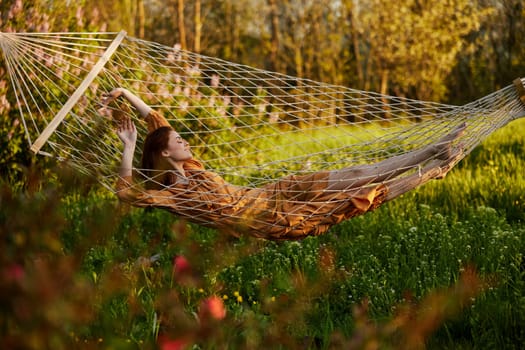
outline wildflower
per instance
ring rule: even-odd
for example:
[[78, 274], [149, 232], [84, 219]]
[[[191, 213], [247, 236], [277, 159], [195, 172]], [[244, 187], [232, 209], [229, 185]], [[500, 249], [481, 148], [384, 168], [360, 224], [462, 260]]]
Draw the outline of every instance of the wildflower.
[[226, 309], [223, 301], [220, 297], [216, 296], [211, 296], [201, 301], [199, 309], [199, 318], [201, 321], [214, 320], [221, 320], [225, 318], [226, 314]]
[[182, 350], [187, 348], [189, 344], [187, 340], [185, 339], [171, 339], [163, 337], [159, 337], [159, 342], [158, 340], [159, 348], [159, 349], [164, 350]]
[[[189, 107], [189, 102], [185, 100], [179, 103], [179, 107], [181, 111], [187, 111], [187, 110]], [[188, 96], [190, 92], [189, 92], [190, 90], [185, 88], [184, 90], [184, 94], [188, 94]]]
[[12, 265], [5, 268], [4, 271], [4, 276], [7, 281], [12, 282], [20, 282], [24, 277], [25, 273], [24, 269], [21, 265], [17, 264], [12, 264]]
[[168, 53], [167, 58], [168, 62], [173, 63], [181, 59], [180, 48], [181, 50], [181, 45], [179, 44], [175, 44], [170, 52]]
[[174, 259], [173, 267], [174, 269], [174, 273], [177, 275], [184, 275], [188, 274], [191, 270], [191, 267], [188, 260], [183, 256], [176, 256]]
[[11, 19], [18, 15], [23, 9], [23, 5], [22, 0], [16, 0], [14, 4], [11, 7], [8, 13], [8, 19]]
[[279, 121], [279, 114], [277, 112], [274, 112], [270, 113], [270, 115], [269, 122], [271, 123], [275, 123]]
[[173, 263], [173, 272], [174, 280], [181, 284], [186, 285], [195, 285], [196, 281], [196, 277], [190, 264], [188, 260], [183, 256], [175, 256]]
[[211, 78], [211, 84], [210, 82], [211, 87], [216, 88], [220, 85], [219, 84], [220, 79], [219, 75], [215, 74], [213, 74]]
[[75, 16], [77, 20], [77, 24], [80, 28], [81, 27], [84, 25], [83, 17], [84, 19], [84, 12], [83, 8], [79, 6], [77, 9]]

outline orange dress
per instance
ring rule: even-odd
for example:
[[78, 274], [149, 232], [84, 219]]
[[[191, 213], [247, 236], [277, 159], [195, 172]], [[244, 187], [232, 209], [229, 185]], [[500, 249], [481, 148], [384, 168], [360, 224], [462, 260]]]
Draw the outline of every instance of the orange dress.
[[[236, 236], [247, 234], [255, 237], [273, 240], [294, 240], [324, 233], [333, 225], [376, 208], [384, 201], [387, 191], [386, 186], [380, 185], [345, 191], [326, 191], [329, 172], [323, 171], [305, 175], [291, 175], [258, 188], [252, 188], [233, 185], [227, 182], [216, 173], [205, 170], [201, 163], [194, 159], [185, 162], [184, 167], [186, 179], [163, 189], [155, 190], [146, 190], [132, 183], [131, 177], [118, 179], [116, 193], [120, 199], [137, 207], [152, 207], [165, 209], [189, 221], [212, 227]], [[150, 132], [161, 126], [169, 126], [168, 122], [159, 113], [152, 111], [146, 119]]]

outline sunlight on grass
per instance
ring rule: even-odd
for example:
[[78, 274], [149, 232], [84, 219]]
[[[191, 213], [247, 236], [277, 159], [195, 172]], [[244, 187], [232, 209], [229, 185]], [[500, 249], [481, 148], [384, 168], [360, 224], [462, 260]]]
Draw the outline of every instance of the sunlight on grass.
[[433, 182], [374, 211], [336, 226], [326, 235], [297, 242], [280, 243], [225, 237], [212, 230], [178, 221], [170, 213], [133, 209], [119, 204], [112, 195], [95, 187], [78, 186], [86, 180], [58, 172], [58, 182], [47, 182], [36, 192], [14, 190], [3, 184], [1, 191], [0, 224], [3, 232], [0, 281], [2, 293], [2, 348], [115, 348], [124, 349], [147, 348], [176, 349], [207, 348], [245, 349], [366, 348], [416, 349], [425, 348], [510, 348], [525, 341], [525, 317], [523, 268], [525, 245], [525, 181], [523, 176], [525, 147], [525, 121], [518, 121], [493, 134], [443, 180]]

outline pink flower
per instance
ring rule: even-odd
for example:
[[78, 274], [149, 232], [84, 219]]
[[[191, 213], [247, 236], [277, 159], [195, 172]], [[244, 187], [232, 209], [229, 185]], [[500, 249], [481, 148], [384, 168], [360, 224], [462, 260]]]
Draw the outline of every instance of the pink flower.
[[225, 318], [226, 314], [226, 309], [223, 301], [220, 297], [216, 296], [211, 296], [201, 301], [199, 309], [199, 319], [202, 321], [213, 319], [211, 320], [221, 320]]
[[184, 339], [171, 339], [166, 338], [159, 340], [159, 348], [162, 350], [181, 350], [185, 349], [188, 345], [188, 342]]
[[20, 282], [24, 277], [25, 273], [24, 269], [21, 265], [17, 264], [12, 264], [12, 265], [5, 268], [4, 271], [4, 275], [7, 281], [14, 282]]
[[215, 74], [213, 74], [211, 78], [211, 82], [210, 83], [211, 87], [216, 88], [220, 85], [219, 84], [220, 79], [219, 75]]
[[189, 261], [183, 256], [176, 256], [174, 259], [173, 267], [174, 269], [174, 273], [177, 275], [185, 275], [190, 273], [191, 271], [191, 267]]

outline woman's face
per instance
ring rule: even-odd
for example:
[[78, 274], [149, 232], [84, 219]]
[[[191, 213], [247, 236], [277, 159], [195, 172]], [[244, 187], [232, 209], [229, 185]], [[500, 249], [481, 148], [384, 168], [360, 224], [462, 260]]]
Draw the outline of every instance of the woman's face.
[[192, 158], [192, 156], [188, 142], [181, 137], [177, 132], [171, 130], [169, 137], [168, 143], [166, 149], [162, 151], [162, 156], [169, 158], [175, 161], [182, 161], [187, 160]]

